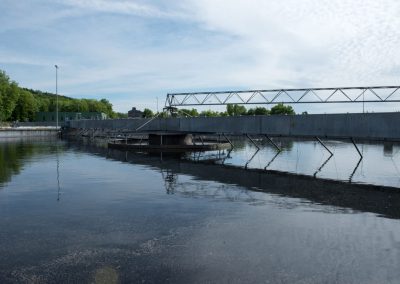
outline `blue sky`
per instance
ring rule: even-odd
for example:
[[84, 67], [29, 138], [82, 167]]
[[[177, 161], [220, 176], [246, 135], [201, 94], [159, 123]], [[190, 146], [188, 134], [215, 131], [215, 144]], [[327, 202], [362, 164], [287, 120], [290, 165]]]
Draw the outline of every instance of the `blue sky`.
[[[158, 96], [160, 109], [168, 92], [202, 91], [232, 89], [356, 86], [365, 85], [400, 85], [400, 2], [395, 0], [284, 0], [278, 1], [256, 0], [232, 0], [228, 1], [208, 0], [154, 1], [60, 0], [0, 0], [0, 67], [22, 86], [45, 91], [55, 92], [55, 76], [54, 63], [59, 65], [59, 89], [62, 94], [73, 97], [106, 98], [112, 102], [116, 110], [125, 112], [132, 107], [156, 109], [156, 99]], [[319, 107], [313, 106], [311, 112], [329, 112]], [[355, 107], [334, 106], [344, 111], [351, 111]]]

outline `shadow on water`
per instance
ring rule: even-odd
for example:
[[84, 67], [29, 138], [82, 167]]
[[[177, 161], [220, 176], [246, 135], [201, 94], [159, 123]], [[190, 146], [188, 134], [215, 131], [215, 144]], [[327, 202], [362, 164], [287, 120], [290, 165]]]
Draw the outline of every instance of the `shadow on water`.
[[166, 194], [176, 194], [176, 182], [179, 175], [189, 175], [198, 180], [214, 181], [224, 184], [233, 184], [244, 188], [250, 192], [263, 192], [289, 198], [299, 198], [316, 204], [340, 207], [362, 212], [369, 212], [390, 218], [400, 219], [400, 192], [397, 188], [381, 186], [345, 183], [331, 180], [316, 179], [312, 177], [296, 175], [289, 175], [276, 172], [266, 172], [262, 170], [247, 170], [236, 167], [227, 167], [216, 164], [198, 163], [169, 157], [151, 156], [144, 154], [112, 150], [91, 144], [69, 144], [75, 150], [93, 154], [115, 160], [135, 164], [146, 165], [160, 170], [165, 182]]

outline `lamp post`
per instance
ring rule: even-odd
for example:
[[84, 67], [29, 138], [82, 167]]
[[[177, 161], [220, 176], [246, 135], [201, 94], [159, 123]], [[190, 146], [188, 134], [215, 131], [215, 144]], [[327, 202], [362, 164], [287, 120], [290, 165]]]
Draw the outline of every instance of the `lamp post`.
[[58, 65], [55, 65], [56, 71], [56, 128], [58, 131]]

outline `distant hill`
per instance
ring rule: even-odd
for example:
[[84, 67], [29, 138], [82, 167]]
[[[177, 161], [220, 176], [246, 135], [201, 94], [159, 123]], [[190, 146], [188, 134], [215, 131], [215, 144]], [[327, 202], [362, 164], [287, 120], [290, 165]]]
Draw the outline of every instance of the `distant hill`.
[[[32, 89], [19, 87], [17, 83], [11, 80], [7, 74], [4, 71], [0, 70], [0, 121], [33, 121], [36, 112], [49, 112], [56, 111], [56, 102], [57, 98], [55, 94]], [[106, 113], [108, 117], [112, 118], [121, 117], [126, 117], [126, 114], [116, 113], [113, 109], [112, 104], [106, 99], [97, 100], [93, 99], [77, 99], [65, 96], [58, 95], [58, 108], [60, 112], [101, 112]]]

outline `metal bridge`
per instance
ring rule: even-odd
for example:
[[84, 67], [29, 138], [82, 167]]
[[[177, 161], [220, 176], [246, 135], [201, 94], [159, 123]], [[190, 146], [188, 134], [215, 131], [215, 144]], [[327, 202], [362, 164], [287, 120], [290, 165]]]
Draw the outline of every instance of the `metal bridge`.
[[349, 87], [325, 88], [280, 89], [260, 90], [234, 91], [200, 92], [184, 93], [171, 93], [167, 94], [165, 105], [168, 108], [174, 107], [223, 105], [232, 104], [268, 104], [307, 104], [346, 103], [379, 103], [400, 102], [400, 86], [372, 86], [370, 87]]

